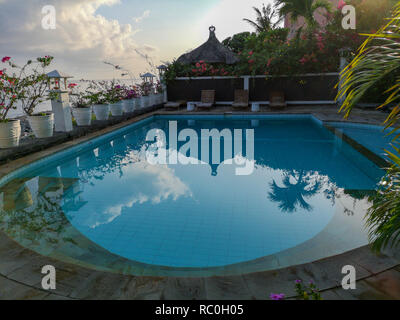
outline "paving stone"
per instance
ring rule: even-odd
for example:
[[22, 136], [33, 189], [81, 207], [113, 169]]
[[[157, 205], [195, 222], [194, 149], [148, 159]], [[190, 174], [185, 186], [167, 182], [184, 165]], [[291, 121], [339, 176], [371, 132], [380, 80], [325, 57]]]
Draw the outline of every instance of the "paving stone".
[[382, 254], [378, 255], [371, 251], [370, 246], [366, 246], [359, 249], [354, 250], [344, 254], [343, 257], [348, 258], [350, 264], [350, 262], [354, 262], [362, 267], [366, 270], [374, 274], [381, 272], [394, 267], [394, 266], [398, 265], [398, 261], [395, 259]]
[[354, 290], [345, 290], [341, 288], [335, 289], [334, 291], [341, 299], [346, 300], [387, 300], [392, 299], [384, 293], [379, 290], [377, 290], [366, 281], [362, 280], [357, 282], [357, 288]]
[[[340, 286], [343, 278], [345, 276], [342, 272], [343, 267], [347, 265], [351, 265], [355, 267], [356, 271], [356, 278], [361, 279], [365, 278], [371, 275], [371, 273], [358, 264], [351, 260], [350, 260], [348, 254], [343, 255], [335, 256], [323, 259], [312, 263], [313, 265], [317, 266], [324, 271], [329, 279], [335, 282], [335, 286]], [[322, 285], [319, 290], [327, 289], [327, 287]], [[317, 285], [321, 285], [318, 283], [317, 281]]]
[[397, 269], [393, 269], [384, 272], [376, 276], [366, 279], [365, 282], [376, 290], [380, 292], [389, 298], [392, 299], [400, 300], [400, 273]]
[[125, 286], [120, 288], [120, 290], [112, 295], [110, 299], [131, 300], [162, 300], [162, 295], [168, 278], [156, 277], [132, 277]]
[[206, 293], [205, 286], [205, 282], [204, 278], [168, 278], [166, 283], [164, 293], [163, 291], [162, 299], [169, 300], [203, 300], [207, 298]]
[[205, 279], [206, 295], [208, 300], [250, 300], [252, 297], [252, 295], [244, 280], [242, 276], [235, 276], [231, 277], [213, 277]]
[[76, 299], [87, 299], [106, 300], [110, 299], [117, 292], [121, 292], [126, 286], [130, 279], [130, 277], [109, 273], [99, 272], [93, 272], [88, 278], [80, 283], [80, 285], [76, 286], [69, 296], [70, 297]]
[[5, 278], [0, 276], [0, 300], [38, 300], [42, 299], [50, 293], [44, 291], [38, 290]]

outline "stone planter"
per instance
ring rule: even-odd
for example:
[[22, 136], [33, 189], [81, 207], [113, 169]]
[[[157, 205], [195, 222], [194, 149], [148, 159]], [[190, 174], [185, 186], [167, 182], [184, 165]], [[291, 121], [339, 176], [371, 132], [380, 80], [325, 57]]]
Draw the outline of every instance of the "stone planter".
[[74, 108], [73, 111], [73, 115], [76, 121], [78, 126], [89, 126], [91, 125], [92, 115], [92, 108], [90, 107], [86, 108]]
[[135, 101], [134, 99], [130, 99], [128, 100], [124, 100], [123, 103], [123, 112], [126, 113], [130, 113], [134, 112], [135, 108]]
[[52, 137], [54, 132], [54, 114], [52, 113], [47, 113], [44, 115], [36, 115], [28, 116], [28, 120], [32, 130], [36, 137], [37, 138], [45, 138]]
[[0, 148], [8, 148], [17, 147], [19, 144], [21, 133], [21, 129], [20, 120], [10, 120], [6, 123], [0, 122]]
[[122, 101], [115, 103], [111, 105], [110, 104], [110, 109], [112, 116], [122, 116], [123, 114], [123, 101]]
[[103, 121], [108, 120], [110, 111], [110, 106], [105, 104], [101, 104], [97, 105], [94, 105], [93, 108], [95, 115], [97, 120]]

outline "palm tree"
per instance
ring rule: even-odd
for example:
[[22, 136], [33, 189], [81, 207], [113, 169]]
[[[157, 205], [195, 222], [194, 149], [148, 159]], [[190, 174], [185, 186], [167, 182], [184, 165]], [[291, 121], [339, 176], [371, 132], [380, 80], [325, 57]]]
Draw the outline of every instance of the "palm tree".
[[277, 12], [273, 8], [271, 4], [267, 5], [267, 7], [264, 3], [263, 6], [261, 10], [257, 7], [253, 7], [254, 11], [255, 11], [257, 16], [256, 21], [253, 21], [249, 19], [242, 19], [252, 25], [256, 30], [259, 33], [271, 30], [272, 29], [276, 29], [282, 20], [283, 19], [279, 17]]
[[[392, 128], [391, 133], [399, 131], [400, 113], [400, 1], [398, 1], [394, 8], [392, 15], [387, 24], [379, 29], [375, 34], [370, 35], [360, 48], [357, 54], [341, 74], [341, 84], [337, 98], [338, 102], [344, 99], [341, 110], [345, 112], [347, 118], [350, 114], [353, 108], [370, 89], [378, 86], [382, 81], [386, 81], [385, 101], [380, 108], [393, 103], [393, 110], [385, 121], [386, 129]], [[397, 247], [400, 243], [400, 148], [393, 146], [396, 151], [392, 152], [386, 151], [393, 164], [382, 181], [380, 189], [376, 196], [371, 197], [373, 204], [368, 213], [367, 225], [370, 229], [370, 239], [376, 251], [380, 251], [388, 246]], [[393, 140], [396, 145], [400, 135], [396, 134]]]
[[290, 15], [291, 20], [295, 22], [301, 17], [303, 17], [309, 28], [313, 28], [317, 26], [317, 22], [314, 17], [314, 15], [318, 9], [324, 9], [329, 12], [331, 9], [331, 5], [328, 1], [324, 0], [275, 0], [275, 7], [279, 9], [279, 15], [282, 20], [286, 15]]

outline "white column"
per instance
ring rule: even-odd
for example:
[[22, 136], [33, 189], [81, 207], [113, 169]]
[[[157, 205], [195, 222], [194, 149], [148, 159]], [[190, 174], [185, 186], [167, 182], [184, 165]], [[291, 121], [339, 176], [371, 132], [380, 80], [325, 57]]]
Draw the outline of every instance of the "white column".
[[[349, 49], [341, 49], [340, 52], [340, 73], [345, 69], [348, 64], [347, 53], [348, 55]], [[339, 92], [342, 88], [343, 82], [341, 79], [340, 74], [339, 76], [339, 81], [338, 90]], [[338, 100], [339, 107], [340, 105], [341, 107], [343, 103], [346, 98], [346, 96], [344, 96]]]
[[68, 91], [52, 90], [51, 92], [58, 93], [58, 98], [51, 100], [52, 110], [54, 114], [55, 120], [55, 132], [69, 132], [73, 130], [72, 117], [71, 112], [71, 108], [69, 99], [69, 95]]
[[245, 76], [244, 79], [244, 90], [249, 90], [249, 82], [250, 78], [249, 76]]

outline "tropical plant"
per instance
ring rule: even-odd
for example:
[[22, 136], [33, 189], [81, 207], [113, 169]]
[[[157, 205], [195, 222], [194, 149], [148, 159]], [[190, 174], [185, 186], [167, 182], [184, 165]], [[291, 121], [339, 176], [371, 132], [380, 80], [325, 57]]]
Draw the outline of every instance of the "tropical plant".
[[269, 30], [278, 28], [279, 24], [281, 23], [283, 16], [279, 17], [278, 14], [271, 4], [268, 4], [266, 7], [263, 3], [262, 9], [256, 8], [258, 7], [253, 7], [253, 8], [256, 13], [257, 17], [255, 21], [245, 18], [246, 19], [242, 19], [247, 22], [255, 28], [256, 32], [260, 33], [261, 32], [269, 31]]
[[236, 53], [243, 51], [246, 43], [246, 41], [251, 34], [250, 32], [243, 32], [234, 35], [231, 37], [229, 37], [222, 41], [222, 44], [228, 48], [232, 51]]
[[394, 152], [386, 151], [392, 163], [392, 167], [387, 172], [381, 183], [378, 193], [369, 199], [374, 203], [368, 212], [367, 225], [370, 231], [370, 239], [374, 250], [380, 251], [387, 247], [397, 247], [400, 243], [400, 200], [399, 196], [400, 184], [400, 149], [396, 146], [400, 135], [398, 135], [400, 115], [400, 1], [398, 1], [388, 22], [375, 33], [370, 35], [359, 49], [358, 53], [341, 74], [341, 86], [337, 97], [342, 103], [340, 111], [345, 113], [345, 117], [349, 116], [353, 108], [368, 92], [372, 88], [378, 85], [383, 79], [391, 79], [391, 82], [386, 82], [386, 98], [379, 108], [390, 105], [394, 107], [384, 123], [393, 135]]
[[317, 10], [324, 9], [330, 13], [331, 5], [328, 1], [324, 0], [275, 0], [275, 5], [278, 9], [279, 15], [281, 19], [287, 16], [290, 16], [290, 19], [295, 22], [301, 17], [303, 17], [309, 29], [314, 29], [319, 25], [315, 19], [315, 14]]

